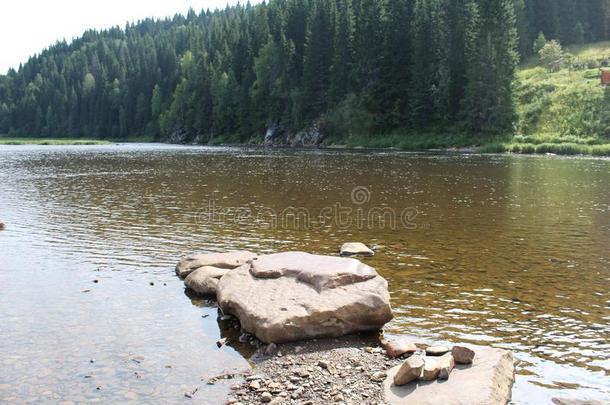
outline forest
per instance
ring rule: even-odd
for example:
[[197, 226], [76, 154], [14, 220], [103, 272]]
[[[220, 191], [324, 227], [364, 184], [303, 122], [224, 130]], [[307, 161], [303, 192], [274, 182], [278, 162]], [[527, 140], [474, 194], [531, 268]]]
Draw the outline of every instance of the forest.
[[443, 132], [467, 133], [476, 138], [515, 132], [515, 80], [518, 63], [533, 54], [540, 33], [567, 46], [610, 39], [610, 0], [272, 0], [258, 5], [245, 4], [214, 11], [195, 11], [161, 20], [148, 19], [100, 31], [89, 30], [73, 42], [58, 42], [0, 78], [0, 134], [45, 137], [90, 137], [102, 139], [124, 139], [139, 137], [176, 142], [214, 143], [219, 142], [261, 142], [270, 128], [275, 132], [292, 134], [315, 127], [324, 137], [373, 136], [395, 133], [407, 134]]

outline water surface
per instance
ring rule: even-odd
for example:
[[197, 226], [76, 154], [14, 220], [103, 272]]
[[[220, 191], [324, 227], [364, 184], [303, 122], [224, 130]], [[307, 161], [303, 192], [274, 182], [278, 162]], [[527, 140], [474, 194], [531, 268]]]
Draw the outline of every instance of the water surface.
[[204, 380], [220, 373], [247, 369], [246, 347], [216, 347], [215, 340], [229, 332], [216, 320], [216, 310], [203, 301], [189, 299], [172, 269], [178, 257], [193, 250], [216, 251], [247, 249], [262, 253], [297, 250], [333, 255], [342, 242], [355, 240], [376, 246], [377, 254], [366, 261], [388, 279], [396, 318], [386, 329], [387, 334], [407, 335], [420, 340], [488, 345], [514, 350], [519, 361], [513, 402], [521, 404], [547, 403], [555, 396], [606, 399], [610, 397], [610, 160], [548, 157], [427, 155], [392, 152], [306, 151], [184, 147], [157, 145], [113, 145], [105, 146], [0, 146], [0, 219], [8, 224], [0, 236], [0, 353], [0, 402], [188, 402], [183, 393], [199, 387], [196, 398], [205, 403], [221, 403], [231, 383], [208, 386]]

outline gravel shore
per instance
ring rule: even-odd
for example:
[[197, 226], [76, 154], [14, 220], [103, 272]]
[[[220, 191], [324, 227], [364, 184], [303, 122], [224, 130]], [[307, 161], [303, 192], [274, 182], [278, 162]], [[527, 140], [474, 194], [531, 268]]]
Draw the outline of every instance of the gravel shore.
[[379, 344], [378, 336], [364, 335], [358, 335], [334, 339], [315, 340], [275, 346], [262, 347], [252, 360], [254, 364], [252, 375], [246, 376], [245, 381], [234, 385], [227, 401], [228, 404], [248, 404], [259, 403], [282, 404], [325, 404], [329, 403], [360, 404], [384, 404], [381, 386], [387, 370], [401, 363], [401, 359], [389, 359]]

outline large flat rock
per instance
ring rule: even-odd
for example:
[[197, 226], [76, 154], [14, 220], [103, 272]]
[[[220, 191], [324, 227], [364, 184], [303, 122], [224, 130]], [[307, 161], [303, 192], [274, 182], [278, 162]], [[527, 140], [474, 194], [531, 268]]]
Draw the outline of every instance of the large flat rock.
[[386, 281], [373, 268], [353, 259], [325, 256], [318, 256], [300, 252], [291, 252], [262, 256], [228, 273], [218, 282], [217, 295], [218, 303], [223, 312], [237, 316], [244, 330], [253, 334], [266, 343], [280, 343], [322, 337], [336, 337], [355, 332], [379, 329], [392, 318]]
[[400, 387], [393, 385], [394, 376], [400, 367], [395, 367], [388, 372], [388, 376], [384, 383], [384, 395], [388, 404], [393, 405], [488, 405], [505, 405], [510, 401], [512, 388], [514, 381], [514, 358], [510, 351], [495, 349], [475, 349], [476, 354], [472, 365], [457, 365], [447, 380], [423, 381], [419, 380]]

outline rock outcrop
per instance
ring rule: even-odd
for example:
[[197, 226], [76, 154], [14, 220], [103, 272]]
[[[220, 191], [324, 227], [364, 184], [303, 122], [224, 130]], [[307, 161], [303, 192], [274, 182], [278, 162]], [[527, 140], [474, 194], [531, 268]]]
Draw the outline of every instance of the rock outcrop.
[[320, 256], [299, 252], [292, 252], [262, 256], [226, 274], [218, 283], [217, 297], [220, 308], [224, 313], [236, 316], [240, 321], [242, 329], [257, 336], [261, 341], [279, 343], [322, 337], [336, 337], [359, 331], [378, 330], [393, 317], [389, 301], [387, 283], [373, 268], [353, 259], [328, 256]]
[[[512, 386], [514, 382], [514, 359], [511, 352], [497, 349], [478, 349], [472, 365], [457, 365], [448, 380], [423, 381], [419, 380], [403, 386], [394, 385], [394, 379], [402, 366], [395, 367], [388, 371], [388, 376], [384, 383], [384, 396], [387, 403], [391, 405], [434, 405], [438, 404], [451, 405], [505, 405], [510, 401]], [[447, 354], [443, 357], [432, 359], [436, 361], [442, 361], [445, 356], [449, 358], [452, 354]]]
[[233, 269], [245, 264], [257, 256], [256, 254], [246, 251], [233, 251], [235, 252], [200, 254], [195, 254], [187, 256], [181, 259], [177, 265], [175, 270], [177, 275], [184, 279], [186, 277], [191, 273], [199, 268], [208, 266], [225, 269]]

